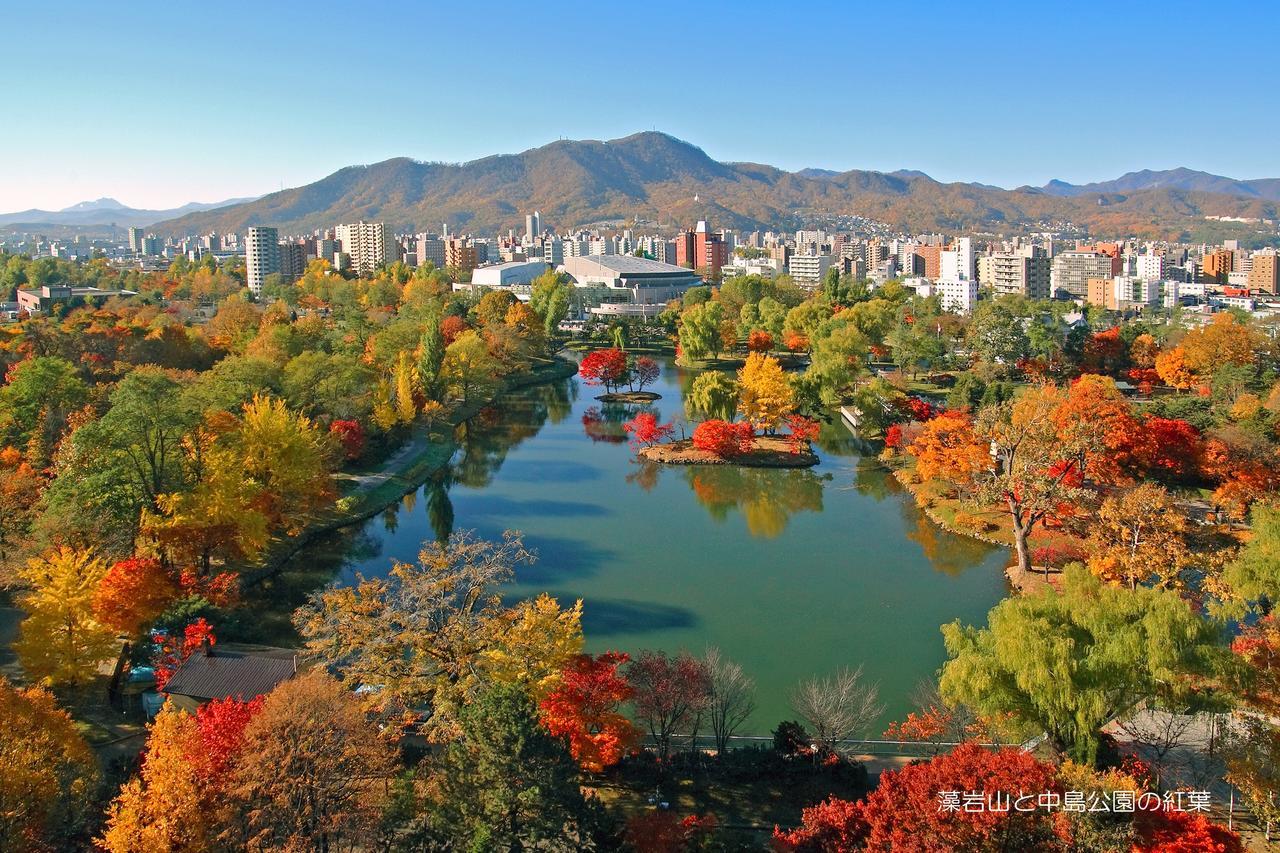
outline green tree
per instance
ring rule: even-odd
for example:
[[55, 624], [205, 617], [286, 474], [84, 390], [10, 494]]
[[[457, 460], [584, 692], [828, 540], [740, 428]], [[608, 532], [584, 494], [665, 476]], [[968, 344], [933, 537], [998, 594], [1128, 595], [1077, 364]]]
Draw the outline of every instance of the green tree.
[[533, 281], [530, 296], [530, 306], [543, 320], [547, 336], [552, 337], [559, 330], [559, 325], [567, 316], [570, 305], [571, 287], [562, 275], [552, 270], [548, 270]]
[[808, 378], [816, 379], [822, 400], [827, 405], [837, 405], [843, 398], [844, 392], [865, 369], [868, 346], [865, 336], [851, 324], [841, 324], [827, 333], [811, 340], [811, 362], [805, 373]]
[[433, 769], [438, 791], [430, 806], [433, 828], [438, 835], [468, 850], [514, 851], [536, 849], [592, 849], [593, 817], [581, 793], [576, 766], [563, 741], [551, 737], [542, 726], [533, 700], [517, 687], [499, 685], [487, 690], [461, 712], [462, 739], [451, 744]]
[[941, 628], [950, 659], [943, 665], [939, 687], [946, 702], [962, 704], [984, 715], [1008, 715], [1029, 728], [1045, 731], [1055, 746], [1072, 754], [1075, 759], [1093, 763], [1097, 751], [1100, 727], [1116, 714], [1125, 714], [1141, 701], [1182, 714], [1194, 707], [1192, 678], [1210, 672], [1220, 652], [1217, 626], [1199, 617], [1175, 591], [1142, 587], [1131, 591], [1107, 585], [1076, 564], [1066, 570], [1062, 592], [1047, 588], [1037, 593], [1006, 599], [989, 612], [987, 628], [962, 627], [958, 620]]
[[691, 419], [709, 419], [732, 420], [736, 412], [739, 394], [738, 384], [730, 375], [717, 371], [707, 371], [696, 376], [685, 398], [686, 412]]
[[429, 400], [434, 400], [439, 398], [441, 373], [446, 347], [441, 327], [442, 316], [438, 307], [433, 306], [425, 315], [423, 332], [419, 342], [416, 368], [424, 396]]
[[60, 357], [40, 356], [23, 361], [14, 367], [6, 385], [0, 391], [0, 437], [5, 445], [24, 447], [38, 429], [41, 433], [47, 448], [52, 445], [60, 435], [68, 415], [86, 403], [88, 390], [72, 363]]
[[988, 364], [1011, 370], [1017, 362], [1028, 354], [1030, 346], [1022, 319], [1014, 315], [1007, 306], [998, 302], [986, 302], [979, 305], [975, 312], [967, 334], [969, 346], [980, 359]]
[[718, 355], [722, 346], [720, 327], [723, 320], [723, 308], [718, 302], [704, 302], [687, 309], [680, 315], [679, 340], [683, 359], [687, 361], [695, 361], [703, 359], [710, 355]]
[[1267, 602], [1273, 605], [1280, 600], [1280, 505], [1260, 503], [1254, 505], [1251, 515], [1253, 535], [1235, 559], [1224, 568], [1222, 580], [1236, 602], [1235, 612], [1240, 610], [1239, 604]]

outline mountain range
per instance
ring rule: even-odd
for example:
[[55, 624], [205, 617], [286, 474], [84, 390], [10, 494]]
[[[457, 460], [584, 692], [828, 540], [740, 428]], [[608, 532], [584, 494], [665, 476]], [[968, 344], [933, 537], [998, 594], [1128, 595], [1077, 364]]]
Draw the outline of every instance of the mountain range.
[[814, 168], [790, 172], [764, 164], [716, 161], [696, 146], [660, 132], [645, 132], [610, 141], [558, 141], [514, 155], [497, 155], [459, 164], [397, 158], [369, 165], [346, 167], [312, 184], [272, 193], [251, 201], [195, 212], [154, 224], [158, 232], [180, 234], [240, 231], [254, 224], [276, 225], [284, 233], [301, 233], [359, 219], [385, 221], [398, 231], [435, 230], [445, 221], [453, 233], [490, 233], [523, 226], [523, 214], [538, 209], [547, 223], [561, 230], [592, 223], [625, 220], [656, 221], [662, 227], [687, 227], [704, 218], [715, 227], [766, 228], [845, 215], [861, 215], [907, 231], [1017, 231], [1073, 223], [1100, 234], [1179, 238], [1204, 226], [1206, 215], [1275, 219], [1280, 201], [1280, 179], [1241, 181], [1186, 169], [1134, 172], [1110, 182], [1077, 186], [1060, 181], [1009, 190], [977, 183], [942, 183], [919, 171], [834, 171]]
[[45, 225], [70, 226], [114, 225], [118, 227], [149, 226], [159, 221], [172, 219], [190, 214], [253, 201], [253, 197], [235, 198], [213, 203], [192, 202], [177, 208], [156, 210], [131, 208], [112, 198], [103, 198], [81, 202], [57, 211], [33, 209], [0, 215], [0, 226], [26, 225], [35, 226]]

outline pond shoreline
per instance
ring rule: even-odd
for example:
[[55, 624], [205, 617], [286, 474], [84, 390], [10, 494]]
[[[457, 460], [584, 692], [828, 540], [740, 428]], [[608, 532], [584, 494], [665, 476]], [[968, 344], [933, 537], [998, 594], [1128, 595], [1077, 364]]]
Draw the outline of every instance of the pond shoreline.
[[[502, 395], [520, 388], [562, 380], [576, 375], [578, 364], [557, 355], [552, 360], [529, 371], [507, 377], [490, 398], [465, 404], [456, 409], [443, 424], [430, 426], [420, 424], [380, 471], [344, 475], [346, 479], [363, 483], [338, 500], [356, 499], [347, 509], [336, 505], [326, 517], [317, 520], [296, 536], [283, 541], [278, 552], [270, 553], [259, 567], [244, 575], [243, 586], [253, 586], [280, 572], [293, 557], [320, 537], [367, 521], [398, 502], [407, 494], [420, 488], [425, 481], [448, 464], [458, 447], [451, 430], [471, 418]], [[408, 455], [408, 460], [397, 460], [401, 455]], [[449, 430], [439, 429], [446, 424]]]
[[755, 449], [746, 454], [729, 458], [695, 448], [691, 439], [684, 439], [652, 445], [643, 448], [636, 454], [646, 461], [669, 465], [698, 466], [732, 466], [752, 468], [795, 469], [813, 467], [819, 463], [819, 457], [808, 449], [793, 453], [786, 439], [775, 436], [757, 436]]

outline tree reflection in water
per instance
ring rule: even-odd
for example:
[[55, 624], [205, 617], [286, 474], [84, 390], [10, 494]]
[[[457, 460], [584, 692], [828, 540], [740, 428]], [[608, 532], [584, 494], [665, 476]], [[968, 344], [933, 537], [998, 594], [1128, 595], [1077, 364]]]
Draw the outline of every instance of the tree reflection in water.
[[461, 449], [451, 467], [451, 481], [470, 487], [480, 488], [489, 485], [511, 450], [538, 433], [546, 423], [563, 421], [570, 414], [576, 390], [571, 379], [528, 387], [506, 395], [501, 406], [488, 406], [455, 428], [455, 438]]
[[685, 477], [696, 496], [715, 520], [723, 522], [734, 508], [741, 511], [750, 534], [757, 537], [774, 538], [784, 531], [791, 516], [800, 511], [822, 512], [824, 484], [832, 479], [830, 474], [819, 475], [810, 470], [750, 468], [724, 465], [720, 466], [688, 466], [683, 469]]

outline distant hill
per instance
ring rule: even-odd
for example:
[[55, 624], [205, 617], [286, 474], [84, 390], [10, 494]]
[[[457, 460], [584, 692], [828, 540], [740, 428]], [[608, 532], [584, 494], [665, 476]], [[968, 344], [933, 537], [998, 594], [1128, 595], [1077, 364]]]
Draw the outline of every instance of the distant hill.
[[64, 226], [113, 225], [120, 227], [138, 226], [144, 227], [163, 220], [171, 219], [193, 213], [218, 209], [223, 207], [251, 202], [254, 198], [235, 198], [213, 203], [192, 202], [177, 208], [158, 210], [136, 209], [128, 207], [111, 197], [81, 202], [58, 211], [49, 211], [34, 209], [0, 215], [0, 227], [19, 224], [36, 227], [42, 224]]
[[694, 145], [655, 131], [608, 141], [558, 141], [514, 155], [496, 155], [457, 165], [400, 158], [344, 168], [312, 184], [272, 193], [250, 202], [191, 214], [155, 224], [158, 232], [177, 234], [241, 231], [254, 224], [276, 225], [285, 233], [300, 233], [360, 218], [385, 221], [397, 230], [438, 230], [445, 221], [453, 232], [489, 233], [522, 228], [524, 213], [538, 209], [544, 222], [562, 230], [591, 222], [642, 218], [669, 227], [689, 226], [702, 217], [718, 227], [761, 228], [826, 216], [857, 214], [907, 230], [1018, 230], [1066, 220], [1104, 232], [1173, 237], [1203, 222], [1205, 214], [1272, 218], [1277, 204], [1271, 199], [1176, 187], [1139, 188], [1131, 191], [1059, 193], [1036, 187], [1010, 190], [970, 183], [941, 183], [915, 170], [891, 173], [857, 170], [834, 173], [814, 168], [794, 173], [764, 164], [718, 162]]
[[1128, 173], [1115, 180], [1079, 185], [1053, 180], [1040, 189], [1047, 193], [1059, 196], [1071, 196], [1100, 193], [1126, 193], [1159, 188], [1222, 194], [1280, 202], [1280, 178], [1248, 180], [1239, 180], [1181, 167], [1162, 171], [1142, 170]]

